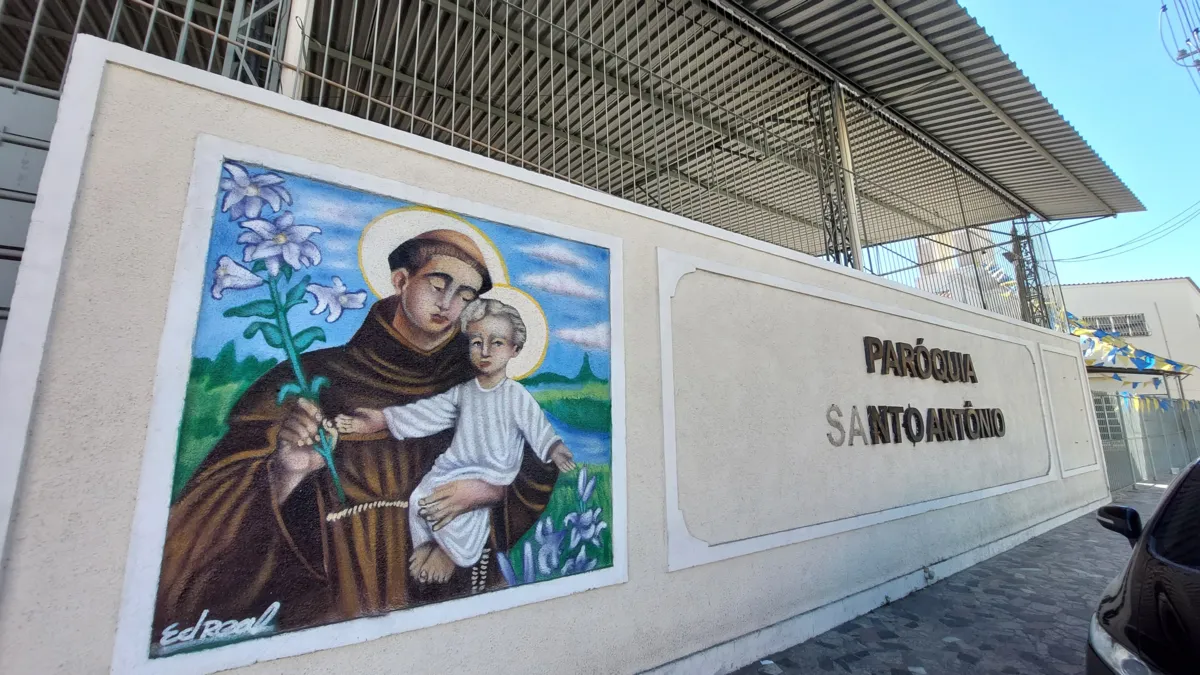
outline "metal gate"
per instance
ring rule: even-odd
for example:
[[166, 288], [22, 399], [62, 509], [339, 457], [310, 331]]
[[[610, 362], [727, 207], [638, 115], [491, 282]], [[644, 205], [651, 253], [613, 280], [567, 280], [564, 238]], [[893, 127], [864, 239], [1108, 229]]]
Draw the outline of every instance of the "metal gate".
[[1105, 458], [1110, 489], [1115, 490], [1131, 485], [1135, 482], [1168, 483], [1190, 462], [1200, 457], [1200, 402], [1153, 397], [1122, 396], [1115, 394], [1092, 393]]

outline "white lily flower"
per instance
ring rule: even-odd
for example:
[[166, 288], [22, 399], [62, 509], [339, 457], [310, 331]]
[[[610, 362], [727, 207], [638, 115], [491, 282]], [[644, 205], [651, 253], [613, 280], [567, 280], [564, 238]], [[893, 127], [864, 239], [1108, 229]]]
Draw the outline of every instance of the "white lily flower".
[[306, 290], [315, 297], [317, 304], [311, 313], [317, 315], [328, 310], [327, 322], [332, 323], [338, 320], [342, 314], [344, 309], [363, 309], [367, 295], [365, 291], [349, 292], [340, 277], [334, 276], [332, 280], [332, 286], [325, 286], [313, 283], [306, 286]]
[[228, 289], [233, 289], [237, 290], [253, 288], [263, 284], [264, 280], [256, 274], [238, 263], [228, 256], [222, 256], [218, 261], [218, 265], [214, 271], [213, 282], [211, 292], [214, 299], [221, 299], [224, 291]]
[[237, 242], [246, 245], [244, 252], [244, 261], [264, 260], [271, 275], [275, 276], [279, 273], [281, 261], [285, 262], [294, 269], [319, 264], [321, 260], [321, 251], [309, 239], [312, 235], [322, 232], [317, 226], [295, 224], [294, 215], [290, 212], [283, 212], [273, 222], [262, 219], [253, 219], [244, 221], [238, 224], [247, 230], [238, 237]]
[[291, 204], [291, 196], [288, 190], [281, 185], [285, 179], [273, 173], [263, 173], [251, 176], [243, 166], [234, 162], [226, 162], [223, 167], [230, 177], [221, 179], [220, 188], [226, 191], [221, 210], [230, 213], [231, 219], [237, 220], [243, 217], [256, 218], [260, 216], [264, 204], [269, 204], [277, 213], [284, 203]]

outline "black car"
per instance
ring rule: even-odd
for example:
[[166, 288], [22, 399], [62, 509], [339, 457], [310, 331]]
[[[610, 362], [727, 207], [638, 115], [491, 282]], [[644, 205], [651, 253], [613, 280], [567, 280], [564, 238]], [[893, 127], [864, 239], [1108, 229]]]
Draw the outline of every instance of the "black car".
[[1200, 672], [1200, 469], [1194, 461], [1176, 478], [1147, 524], [1143, 527], [1139, 514], [1134, 508], [1112, 504], [1099, 509], [1097, 517], [1102, 526], [1126, 536], [1134, 548], [1125, 569], [1105, 590], [1096, 613], [1090, 622], [1087, 675], [1194, 675]]

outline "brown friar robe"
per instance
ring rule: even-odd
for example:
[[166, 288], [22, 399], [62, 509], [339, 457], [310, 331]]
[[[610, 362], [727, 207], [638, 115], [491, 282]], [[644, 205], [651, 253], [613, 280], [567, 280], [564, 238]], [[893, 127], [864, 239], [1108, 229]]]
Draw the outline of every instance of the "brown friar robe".
[[[369, 436], [342, 435], [335, 450], [335, 464], [346, 494], [346, 505], [340, 505], [327, 468], [311, 473], [281, 504], [274, 502], [269, 485], [268, 467], [279, 426], [290, 408], [276, 404], [280, 385], [295, 379], [289, 364], [284, 361], [251, 386], [230, 412], [228, 431], [195, 474], [178, 501], [171, 507], [151, 642], [170, 624], [190, 625], [207, 609], [209, 619], [229, 620], [260, 616], [273, 601], [282, 603], [275, 621], [280, 630], [297, 629], [460, 596], [502, 583], [495, 561], [487, 556], [473, 569], [459, 568], [448, 584], [421, 586], [408, 575], [408, 560], [411, 550], [407, 509], [398, 505], [367, 508], [330, 520], [326, 516], [356, 505], [404, 501], [452, 439], [452, 429], [430, 437], [400, 441], [383, 432]], [[399, 300], [394, 297], [375, 303], [360, 329], [345, 346], [313, 351], [301, 356], [307, 377], [326, 376], [330, 383], [319, 395], [326, 416], [352, 412], [358, 407], [379, 408], [404, 404], [440, 393], [472, 377], [466, 338], [460, 334], [428, 354], [409, 345], [390, 325]], [[527, 446], [521, 470], [502, 502], [493, 508], [491, 552], [508, 549], [534, 524], [545, 507], [558, 474], [553, 464], [542, 464]]]

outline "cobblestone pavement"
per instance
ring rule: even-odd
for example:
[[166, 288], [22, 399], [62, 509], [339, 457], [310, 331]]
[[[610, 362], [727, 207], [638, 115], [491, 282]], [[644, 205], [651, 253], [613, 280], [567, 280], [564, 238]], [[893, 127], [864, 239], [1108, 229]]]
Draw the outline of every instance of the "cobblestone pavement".
[[[822, 635], [741, 668], [735, 675], [782, 675], [834, 673], [897, 675], [932, 675], [966, 673], [973, 675], [1073, 675], [1083, 673], [1089, 621], [1105, 586], [1123, 567], [1131, 551], [1125, 539], [1100, 527], [1093, 514], [1088, 514], [913, 594], [842, 625]], [[1115, 493], [1114, 502], [1135, 506], [1147, 519], [1164, 491], [1152, 487]]]

